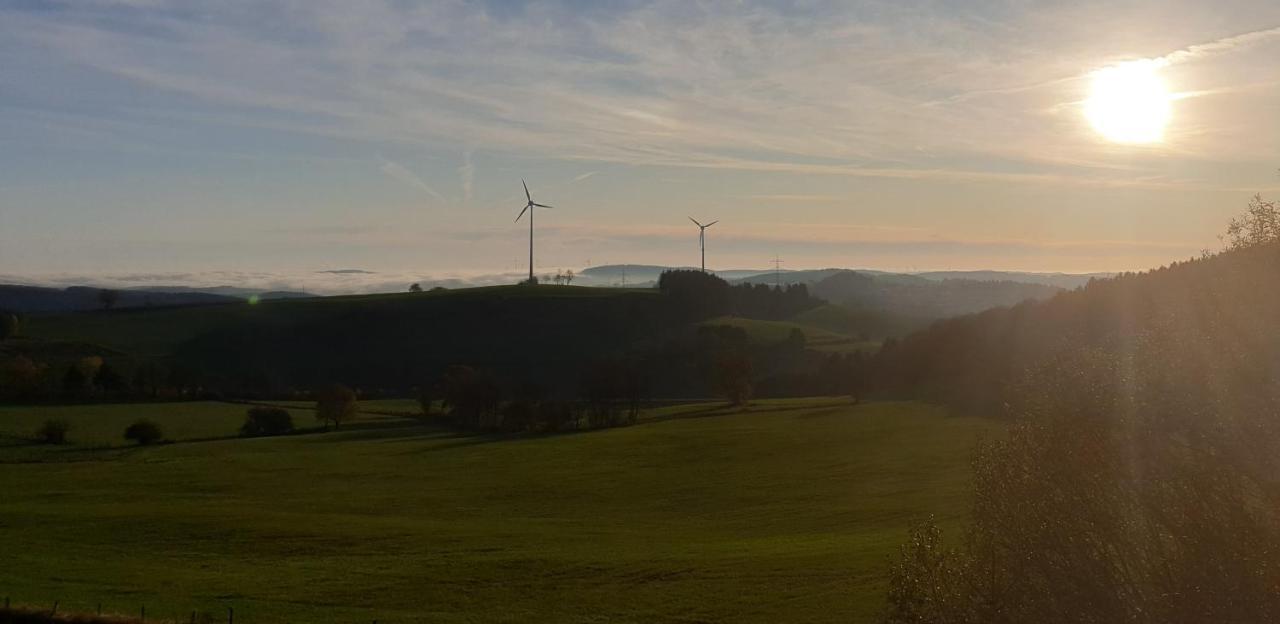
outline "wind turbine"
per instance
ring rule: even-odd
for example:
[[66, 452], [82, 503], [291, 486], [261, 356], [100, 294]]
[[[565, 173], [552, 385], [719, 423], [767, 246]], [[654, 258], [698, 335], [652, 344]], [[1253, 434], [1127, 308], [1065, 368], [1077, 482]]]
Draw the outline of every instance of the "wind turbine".
[[695, 220], [691, 217], [688, 218], [700, 228], [699, 238], [699, 243], [701, 254], [701, 268], [704, 273], [706, 272], [705, 263], [705, 230], [719, 222], [718, 220], [704, 225]]
[[529, 283], [534, 284], [534, 263], [533, 259], [534, 245], [534, 212], [533, 208], [537, 207], [546, 208], [552, 208], [552, 206], [533, 202], [527, 184], [522, 178], [522, 184], [526, 193], [527, 203], [522, 210], [515, 221], [518, 222], [527, 211], [530, 217], [529, 244]]

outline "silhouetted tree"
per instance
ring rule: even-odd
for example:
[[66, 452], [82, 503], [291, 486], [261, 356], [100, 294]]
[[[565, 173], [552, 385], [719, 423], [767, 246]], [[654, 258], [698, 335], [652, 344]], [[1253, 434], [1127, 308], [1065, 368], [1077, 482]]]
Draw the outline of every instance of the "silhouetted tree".
[[45, 421], [36, 432], [36, 438], [41, 442], [47, 444], [64, 444], [67, 439], [67, 435], [71, 427], [68, 421], [60, 419], [51, 419]]
[[358, 404], [355, 392], [346, 386], [339, 384], [332, 384], [326, 386], [316, 393], [316, 418], [328, 428], [331, 424], [335, 430], [340, 428], [341, 424], [349, 421], [358, 415]]
[[753, 390], [753, 369], [750, 357], [744, 353], [726, 353], [719, 358], [714, 373], [715, 390], [733, 406], [744, 406], [750, 400]]
[[423, 290], [419, 283], [413, 283], [409, 288], [409, 292], [418, 293], [422, 292]]
[[136, 421], [127, 427], [124, 432], [123, 437], [127, 440], [133, 441], [140, 445], [149, 445], [160, 441], [163, 437], [162, 431], [158, 424], [148, 419], [141, 419]]
[[12, 312], [0, 311], [0, 342], [15, 336], [19, 333], [20, 325], [20, 320], [17, 314]]
[[89, 381], [81, 370], [79, 366], [73, 364], [69, 366], [62, 380], [62, 390], [65, 395], [73, 398], [82, 396], [87, 392]]
[[240, 430], [240, 434], [245, 437], [272, 436], [287, 434], [295, 430], [291, 415], [286, 409], [275, 407], [256, 406], [247, 410], [245, 421]]
[[490, 430], [499, 428], [501, 396], [500, 387], [489, 372], [464, 365], [454, 365], [447, 370], [441, 385], [442, 402], [454, 422], [462, 426]]
[[1255, 195], [1251, 200], [1244, 214], [1231, 219], [1226, 230], [1226, 241], [1228, 249], [1240, 249], [1257, 245], [1262, 245], [1280, 240], [1280, 209], [1275, 202], [1265, 201], [1261, 195]]
[[98, 367], [93, 379], [93, 385], [100, 389], [103, 393], [112, 396], [118, 396], [124, 394], [128, 391], [129, 386], [124, 377], [109, 364], [104, 362]]

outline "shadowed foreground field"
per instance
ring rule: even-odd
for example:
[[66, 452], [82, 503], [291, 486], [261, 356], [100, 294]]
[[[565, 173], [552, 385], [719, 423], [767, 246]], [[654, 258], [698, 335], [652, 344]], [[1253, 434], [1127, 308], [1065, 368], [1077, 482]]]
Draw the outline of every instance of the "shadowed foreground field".
[[[912, 403], [881, 403], [852, 407], [838, 400], [810, 399], [762, 403], [743, 415], [700, 404], [652, 412], [639, 426], [579, 434], [521, 437], [463, 436], [406, 421], [380, 420], [349, 431], [278, 438], [187, 442], [134, 450], [85, 452], [0, 466], [0, 593], [26, 604], [60, 604], [63, 611], [103, 609], [132, 614], [145, 603], [149, 619], [185, 618], [194, 610], [217, 614], [234, 605], [237, 622], [422, 621], [455, 622], [865, 622], [882, 610], [885, 565], [912, 520], [932, 511], [951, 523], [964, 516], [970, 444], [994, 426], [987, 421], [945, 417], [938, 408]], [[207, 417], [208, 405], [191, 410], [191, 418]], [[16, 419], [20, 410], [11, 407], [0, 418]]]

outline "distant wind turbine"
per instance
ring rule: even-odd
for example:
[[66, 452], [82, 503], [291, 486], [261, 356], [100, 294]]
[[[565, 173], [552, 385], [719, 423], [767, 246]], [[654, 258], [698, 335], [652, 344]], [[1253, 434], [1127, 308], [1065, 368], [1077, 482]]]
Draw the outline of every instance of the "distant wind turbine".
[[533, 202], [527, 184], [522, 178], [522, 184], [526, 193], [527, 203], [522, 210], [515, 221], [518, 222], [527, 211], [530, 217], [529, 244], [529, 284], [534, 283], [534, 212], [533, 208], [537, 207], [546, 208], [552, 208], [552, 206]]
[[688, 218], [700, 228], [699, 238], [699, 243], [701, 254], [701, 268], [704, 273], [706, 272], [705, 263], [705, 230], [719, 222], [717, 220], [704, 225], [695, 220], [691, 217]]

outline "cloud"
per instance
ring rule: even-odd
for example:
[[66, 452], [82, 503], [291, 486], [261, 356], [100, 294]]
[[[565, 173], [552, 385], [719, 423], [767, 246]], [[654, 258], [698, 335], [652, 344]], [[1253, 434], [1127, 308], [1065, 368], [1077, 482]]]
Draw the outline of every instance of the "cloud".
[[389, 160], [385, 158], [381, 158], [380, 171], [392, 178], [425, 192], [429, 195], [437, 199], [443, 199], [442, 195], [429, 185], [420, 177], [399, 163]]
[[461, 179], [461, 184], [463, 191], [463, 201], [469, 203], [473, 197], [473, 191], [475, 171], [475, 167], [472, 160], [472, 151], [469, 149], [463, 151], [463, 163], [458, 169]]
[[1171, 64], [1191, 61], [1213, 55], [1229, 52], [1270, 39], [1280, 38], [1280, 26], [1254, 31], [1220, 39], [1215, 41], [1193, 45], [1168, 54], [1159, 58], [1166, 63]]
[[572, 181], [574, 183], [580, 182], [590, 178], [598, 174], [598, 171], [589, 171], [578, 175], [573, 178]]
[[[769, 170], [894, 178], [1005, 180], [1059, 185], [1127, 177], [1129, 172], [1097, 146], [1078, 119], [1066, 119], [1054, 107], [1078, 94], [1080, 78], [1109, 57], [1086, 21], [1058, 6], [1009, 11], [996, 22], [934, 7], [926, 16], [908, 6], [879, 8], [871, 20], [857, 4], [813, 3], [789, 10], [750, 1], [731, 9], [670, 0], [584, 9], [568, 2], [519, 4], [500, 11], [472, 3], [370, 4], [358, 10], [341, 1], [286, 3], [267, 8], [219, 5], [198, 21], [173, 11], [142, 12], [129, 29], [70, 8], [53, 17], [22, 11], [5, 13], [9, 33], [64, 57], [153, 88], [182, 93], [204, 101], [269, 112], [247, 123], [287, 124], [296, 130], [373, 141], [431, 145], [449, 143], [524, 155], [645, 165]], [[1187, 47], [1169, 58], [1197, 58], [1270, 40], [1276, 28]], [[1146, 32], [1171, 31], [1221, 12], [1190, 4], [1164, 13]], [[260, 24], [287, 22], [298, 36], [281, 38]], [[527, 37], [529, 23], [539, 23], [543, 37]], [[1105, 4], [1088, 4], [1077, 11], [1107, 12]], [[1213, 143], [1214, 151], [1234, 148], [1225, 137]], [[1252, 20], [1266, 19], [1267, 12], [1253, 11]], [[1139, 161], [1155, 175], [1160, 166]]]

